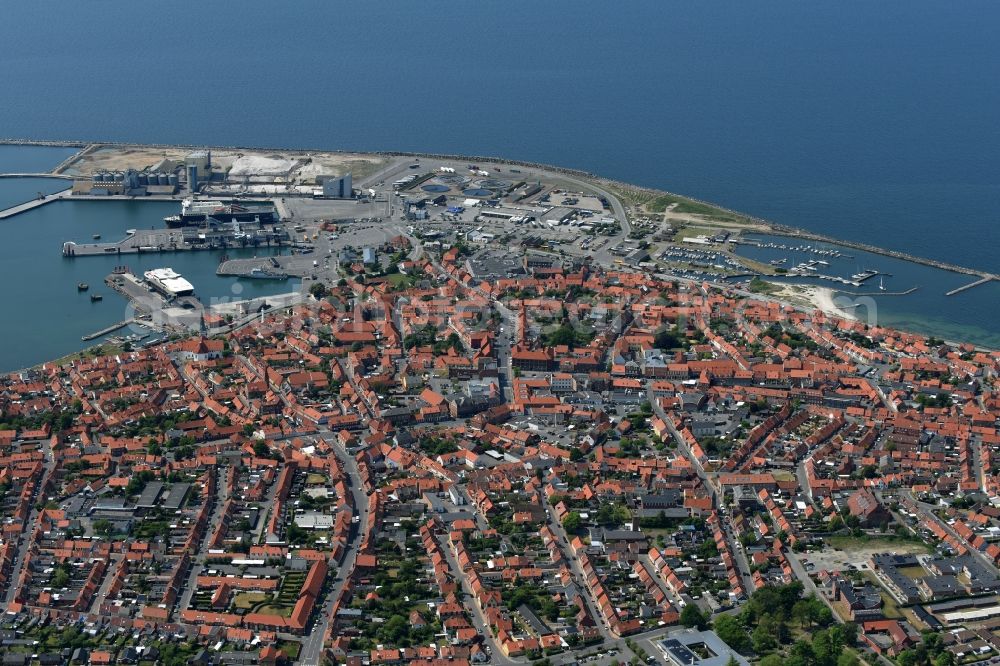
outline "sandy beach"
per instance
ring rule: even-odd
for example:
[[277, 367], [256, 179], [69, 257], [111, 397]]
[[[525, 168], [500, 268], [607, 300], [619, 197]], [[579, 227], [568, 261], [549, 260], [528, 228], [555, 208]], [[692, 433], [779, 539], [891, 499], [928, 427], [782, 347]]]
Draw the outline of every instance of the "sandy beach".
[[808, 309], [818, 309], [826, 315], [851, 320], [858, 319], [851, 311], [840, 308], [835, 301], [835, 290], [830, 288], [810, 285], [782, 284], [779, 291], [773, 293], [774, 297], [788, 302], [795, 306]]

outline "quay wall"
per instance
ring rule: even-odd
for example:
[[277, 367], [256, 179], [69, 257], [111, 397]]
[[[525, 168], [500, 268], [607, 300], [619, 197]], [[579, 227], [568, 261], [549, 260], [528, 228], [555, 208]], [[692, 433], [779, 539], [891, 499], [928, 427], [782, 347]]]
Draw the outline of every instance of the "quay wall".
[[[588, 171], [547, 164], [493, 156], [399, 151], [352, 151], [336, 149], [308, 147], [297, 148], [234, 145], [210, 147], [214, 149], [245, 151], [275, 151], [320, 152], [334, 154], [366, 154], [387, 157], [408, 157], [491, 163], [535, 169], [593, 180], [608, 186], [624, 188], [656, 195], [668, 195], [712, 207], [723, 212], [740, 217], [748, 222], [765, 226], [775, 234], [835, 244], [953, 272], [997, 279], [1000, 277], [991, 273], [863, 243], [832, 237], [777, 223], [689, 196], [610, 179]], [[117, 147], [178, 148], [195, 150], [207, 148], [201, 144], [178, 144], [93, 141], [73, 140], [39, 140], [12, 138], [0, 138], [0, 145], [32, 145], [88, 148], [103, 147]]]

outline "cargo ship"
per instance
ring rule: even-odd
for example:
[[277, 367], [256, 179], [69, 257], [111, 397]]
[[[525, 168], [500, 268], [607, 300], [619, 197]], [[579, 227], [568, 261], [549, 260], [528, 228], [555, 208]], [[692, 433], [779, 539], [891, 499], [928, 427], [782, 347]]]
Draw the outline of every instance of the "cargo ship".
[[164, 220], [168, 227], [201, 226], [208, 224], [221, 224], [235, 221], [240, 222], [258, 222], [262, 224], [274, 224], [280, 220], [275, 206], [271, 203], [250, 204], [245, 202], [240, 202], [217, 200], [196, 200], [188, 198], [183, 200], [180, 215], [165, 216]]

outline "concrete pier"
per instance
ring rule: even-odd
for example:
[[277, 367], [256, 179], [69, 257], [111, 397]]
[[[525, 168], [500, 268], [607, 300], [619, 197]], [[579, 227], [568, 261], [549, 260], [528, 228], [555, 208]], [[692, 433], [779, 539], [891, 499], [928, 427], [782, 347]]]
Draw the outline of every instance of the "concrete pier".
[[259, 234], [256, 245], [245, 238], [240, 239], [234, 231], [223, 228], [213, 229], [186, 228], [148, 229], [139, 229], [133, 234], [117, 242], [93, 243], [64, 242], [62, 246], [62, 255], [68, 257], [78, 257], [202, 250], [212, 250], [261, 247], [279, 247], [287, 243], [289, 239], [286, 233], [262, 228], [254, 230], [250, 233]]
[[132, 254], [182, 250], [191, 248], [184, 245], [183, 232], [179, 229], [174, 230], [140, 230], [118, 242], [98, 243], [78, 243], [68, 242], [63, 245], [63, 256], [74, 257], [116, 254]]
[[0, 178], [46, 178], [66, 180], [74, 180], [74, 176], [61, 174], [45, 173], [0, 173]]
[[261, 257], [255, 258], [230, 259], [220, 263], [216, 271], [217, 275], [225, 275], [254, 278], [278, 280], [284, 280], [290, 277], [289, 273], [281, 268], [278, 258]]
[[6, 219], [14, 216], [34, 209], [57, 200], [68, 198], [71, 195], [72, 189], [66, 189], [39, 199], [35, 199], [0, 211], [0, 220]]
[[990, 275], [976, 281], [957, 288], [950, 291], [945, 294], [947, 296], [952, 296], [975, 287], [991, 281], [995, 279], [995, 276]]
[[90, 334], [82, 336], [81, 341], [87, 341], [92, 340], [134, 323], [136, 323], [136, 319], [128, 319], [116, 323]]

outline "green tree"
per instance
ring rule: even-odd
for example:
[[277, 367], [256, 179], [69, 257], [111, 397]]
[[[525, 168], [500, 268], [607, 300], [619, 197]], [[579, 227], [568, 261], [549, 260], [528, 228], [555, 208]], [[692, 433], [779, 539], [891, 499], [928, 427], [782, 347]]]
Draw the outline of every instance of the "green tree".
[[955, 660], [954, 654], [946, 650], [937, 654], [933, 660], [933, 666], [954, 666]]
[[842, 652], [838, 658], [837, 662], [837, 666], [860, 666], [860, 662], [858, 658], [852, 653], [848, 652]]
[[407, 634], [410, 628], [407, 618], [400, 615], [393, 615], [383, 626], [379, 634], [383, 636], [387, 642], [394, 644], [399, 643]]
[[799, 621], [803, 629], [807, 629], [811, 627], [813, 622], [811, 605], [809, 601], [805, 599], [801, 599], [795, 603], [792, 609], [792, 616]]
[[546, 343], [550, 346], [566, 345], [572, 347], [576, 341], [576, 333], [571, 326], [564, 324], [547, 336]]
[[729, 615], [721, 615], [716, 618], [714, 625], [714, 629], [718, 636], [732, 648], [737, 651], [743, 653], [748, 652], [751, 648], [751, 641], [745, 628], [735, 616]]
[[62, 562], [55, 570], [50, 580], [50, 585], [52, 588], [59, 589], [65, 588], [70, 582], [70, 572], [68, 564]]
[[808, 665], [813, 663], [815, 659], [815, 654], [812, 645], [804, 639], [799, 639], [791, 648], [789, 656], [789, 662], [793, 659], [800, 660], [800, 663]]
[[573, 511], [564, 516], [562, 522], [563, 526], [567, 533], [571, 535], [576, 533], [582, 525], [582, 518], [579, 512]]
[[758, 654], [767, 652], [777, 647], [777, 638], [771, 627], [767, 626], [763, 621], [753, 631], [751, 637], [751, 642], [753, 650]]
[[113, 525], [108, 519], [99, 519], [93, 522], [94, 533], [104, 537], [109, 537], [111, 534], [113, 529]]
[[288, 527], [286, 535], [287, 542], [290, 544], [297, 545], [303, 544], [309, 537], [308, 531], [293, 522]]
[[654, 345], [661, 350], [670, 350], [679, 348], [681, 345], [680, 341], [676, 333], [677, 331], [676, 327], [672, 329], [663, 329], [656, 333], [654, 340]]
[[701, 629], [707, 628], [708, 624], [707, 618], [694, 603], [685, 606], [680, 615], [680, 621], [685, 627]]

